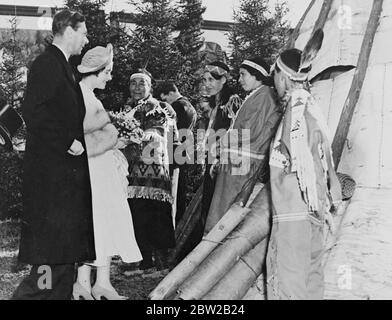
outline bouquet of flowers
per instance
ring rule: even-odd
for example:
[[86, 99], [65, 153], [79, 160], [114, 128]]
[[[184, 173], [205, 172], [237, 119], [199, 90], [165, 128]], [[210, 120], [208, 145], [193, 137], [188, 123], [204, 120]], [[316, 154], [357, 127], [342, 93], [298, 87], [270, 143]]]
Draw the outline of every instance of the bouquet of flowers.
[[113, 124], [119, 132], [119, 137], [127, 140], [132, 143], [141, 144], [144, 136], [144, 132], [141, 128], [141, 123], [127, 112], [123, 111], [117, 112], [113, 112], [109, 112], [109, 116]]

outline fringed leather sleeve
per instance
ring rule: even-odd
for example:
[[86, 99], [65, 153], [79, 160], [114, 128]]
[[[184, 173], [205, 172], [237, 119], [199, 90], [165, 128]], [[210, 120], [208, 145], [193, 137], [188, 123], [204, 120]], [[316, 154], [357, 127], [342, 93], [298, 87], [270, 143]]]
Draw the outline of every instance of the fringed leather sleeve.
[[241, 106], [243, 102], [241, 98], [238, 95], [234, 94], [229, 99], [229, 100], [226, 105], [222, 106], [223, 112], [228, 115], [228, 117], [232, 119], [232, 121], [234, 121], [237, 113]]

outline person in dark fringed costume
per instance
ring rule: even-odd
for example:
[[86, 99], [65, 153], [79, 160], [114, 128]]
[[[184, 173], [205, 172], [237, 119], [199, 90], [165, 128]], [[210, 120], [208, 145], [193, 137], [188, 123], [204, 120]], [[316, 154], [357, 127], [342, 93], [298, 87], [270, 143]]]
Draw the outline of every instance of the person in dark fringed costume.
[[[141, 128], [144, 132], [144, 137], [141, 144], [131, 143], [123, 151], [129, 163], [129, 174], [128, 199], [134, 223], [135, 234], [143, 259], [139, 267], [143, 270], [151, 269], [154, 265], [153, 260], [153, 254], [155, 258], [155, 265], [159, 270], [168, 268], [168, 249], [173, 248], [175, 244], [174, 229], [172, 218], [172, 206], [173, 202], [172, 185], [169, 169], [169, 153], [171, 143], [177, 144], [175, 137], [178, 137], [176, 122], [176, 113], [169, 104], [157, 100], [151, 96], [151, 75], [145, 71], [141, 71], [132, 75], [130, 79], [131, 105], [125, 107], [124, 111], [129, 111], [128, 116], [133, 117], [141, 123]], [[170, 141], [170, 133], [173, 133], [174, 141]]]
[[261, 183], [266, 183], [269, 178], [268, 169], [268, 152], [272, 137], [273, 138], [282, 115], [281, 109], [277, 103], [273, 89], [269, 86], [272, 82], [269, 76], [269, 67], [263, 59], [256, 57], [244, 61], [240, 67], [240, 77], [239, 82], [248, 95], [238, 112], [234, 122], [221, 142], [221, 152], [215, 188], [204, 231], [206, 235], [226, 213], [245, 184], [256, 172], [262, 166], [264, 170], [259, 170]]
[[[237, 112], [242, 103], [241, 99], [230, 87], [228, 83], [230, 76], [230, 70], [228, 66], [222, 62], [216, 61], [206, 66], [204, 72], [202, 80], [208, 94], [211, 113], [206, 135], [202, 147], [209, 154], [214, 152], [214, 146], [219, 145], [219, 138], [224, 135], [232, 124], [235, 118]], [[215, 187], [216, 180], [211, 172], [213, 162], [209, 156], [205, 160], [205, 167], [201, 214], [201, 218], [195, 229], [191, 238], [193, 243], [192, 247], [198, 244], [202, 238], [207, 217], [211, 203]], [[220, 150], [216, 150], [218, 155]]]

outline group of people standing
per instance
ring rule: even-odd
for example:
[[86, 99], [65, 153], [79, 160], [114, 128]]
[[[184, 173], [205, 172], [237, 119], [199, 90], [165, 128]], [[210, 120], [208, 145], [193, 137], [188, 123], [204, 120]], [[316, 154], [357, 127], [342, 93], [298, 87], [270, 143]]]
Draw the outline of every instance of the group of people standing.
[[[229, 159], [223, 163], [219, 160], [206, 172], [203, 198], [202, 215], [205, 219], [204, 235], [208, 234], [228, 210], [246, 185], [256, 175], [267, 191], [258, 193], [250, 210], [269, 210], [264, 213], [272, 219], [272, 226], [266, 259], [267, 299], [323, 299], [324, 285], [322, 260], [324, 249], [325, 233], [327, 229], [326, 222], [331, 213], [336, 211], [342, 200], [341, 185], [334, 168], [328, 127], [324, 118], [309, 90], [308, 78], [312, 63], [322, 45], [323, 35], [322, 30], [316, 30], [304, 50], [290, 49], [283, 51], [271, 68], [259, 57], [251, 58], [240, 65], [239, 83], [248, 94], [233, 117], [231, 112], [223, 112], [231, 109], [230, 98], [226, 104], [221, 104], [211, 116], [209, 128], [220, 129], [227, 129], [225, 139], [220, 138], [220, 158]], [[208, 88], [213, 88], [212, 83], [218, 82], [227, 69], [221, 64], [206, 66], [209, 72], [203, 76]], [[214, 96], [216, 102], [224, 94], [222, 90]], [[218, 124], [221, 115], [226, 115], [226, 127], [223, 120]], [[244, 170], [244, 162], [248, 163]]]
[[[33, 265], [30, 275], [24, 279], [14, 294], [14, 299], [120, 299], [126, 299], [116, 292], [110, 281], [110, 264], [113, 256], [120, 256], [124, 263], [141, 262], [138, 267], [143, 270], [153, 267], [167, 268], [168, 249], [175, 247], [174, 231], [185, 210], [187, 164], [177, 163], [172, 156], [186, 140], [179, 138], [178, 131], [182, 129], [193, 131], [196, 121], [196, 112], [190, 102], [180, 94], [175, 84], [168, 81], [159, 87], [157, 99], [152, 96], [152, 77], [145, 69], [130, 76], [130, 98], [122, 110], [140, 122], [144, 132], [143, 142], [136, 144], [119, 137], [105, 109], [94, 93], [94, 89], [104, 89], [113, 69], [113, 47], [96, 47], [86, 52], [78, 68], [82, 81], [77, 82], [68, 61], [70, 55], [79, 55], [88, 42], [85, 20], [81, 14], [64, 9], [55, 15], [53, 21], [53, 43], [33, 63], [29, 73], [26, 93], [22, 109], [27, 128], [27, 139], [24, 166], [24, 211], [19, 260]], [[269, 65], [260, 57], [249, 58], [240, 65], [239, 83], [248, 94], [243, 102], [228, 85], [231, 70], [223, 62], [214, 62], [205, 67], [202, 80], [207, 92], [211, 111], [205, 141], [214, 140], [218, 150], [213, 163], [206, 161], [201, 219], [194, 233], [194, 246], [212, 229], [230, 207], [248, 180], [258, 173], [261, 183], [268, 185], [272, 207], [273, 225], [267, 259], [268, 298], [287, 299], [322, 298], [322, 271], [320, 260], [323, 244], [324, 214], [340, 201], [341, 191], [334, 170], [326, 125], [305, 85], [312, 61], [302, 64], [303, 52], [291, 48], [280, 55], [271, 74]], [[172, 174], [178, 167], [180, 171], [177, 198], [173, 193]], [[50, 285], [42, 286], [42, 264], [50, 269]], [[158, 153], [153, 162], [145, 150], [153, 143]], [[95, 284], [91, 285], [91, 266], [98, 268]], [[321, 36], [312, 38], [316, 54]], [[218, 130], [224, 130], [224, 136], [212, 137]], [[176, 201], [176, 217], [171, 216]], [[247, 162], [246, 170], [237, 172]], [[74, 264], [78, 264], [76, 277]], [[236, 140], [236, 149], [231, 142]]]
[[[31, 274], [19, 285], [12, 299], [69, 299], [82, 297], [87, 300], [98, 299], [122, 299], [110, 283], [110, 264], [112, 255], [120, 255], [126, 263], [142, 259], [135, 238], [132, 219], [119, 168], [123, 163], [116, 151], [123, 142], [118, 140], [117, 133], [101, 103], [92, 92], [97, 88], [104, 89], [111, 76], [113, 65], [112, 46], [93, 48], [85, 54], [78, 68], [83, 80], [77, 83], [68, 59], [73, 55], [80, 55], [83, 48], [88, 42], [84, 15], [64, 9], [55, 15], [52, 28], [54, 39], [45, 52], [35, 60], [29, 72], [26, 92], [22, 110], [27, 130], [23, 185], [24, 207], [19, 256], [21, 262], [32, 264]], [[91, 266], [97, 266], [96, 284], [91, 288]], [[75, 283], [75, 263], [79, 264], [77, 278]], [[41, 270], [42, 264], [48, 267], [46, 276]], [[48, 277], [46, 282], [38, 281], [44, 276]]]
[[[144, 133], [141, 144], [132, 144], [127, 139], [118, 137], [118, 132], [101, 103], [94, 94], [94, 89], [105, 89], [106, 83], [111, 80], [113, 65], [113, 49], [111, 45], [94, 47], [86, 52], [77, 68], [81, 81], [77, 82], [68, 59], [73, 55], [80, 55], [83, 48], [88, 42], [84, 15], [64, 9], [55, 15], [53, 21], [53, 42], [42, 55], [35, 60], [29, 73], [25, 97], [22, 109], [27, 128], [23, 186], [24, 208], [19, 257], [20, 262], [32, 264], [30, 275], [23, 280], [13, 295], [13, 299], [106, 299], [111, 300], [126, 299], [116, 292], [110, 281], [110, 264], [113, 256], [120, 256], [125, 264], [141, 261], [139, 268], [143, 270], [153, 267], [153, 253], [160, 268], [167, 268], [167, 249], [175, 246], [174, 229], [172, 218], [172, 205], [175, 200], [172, 193], [171, 170], [169, 164], [168, 135], [178, 136], [177, 124], [189, 128], [196, 122], [196, 112], [190, 103], [172, 86], [162, 91], [162, 98], [172, 102], [177, 111], [168, 103], [160, 101], [152, 97], [152, 77], [145, 69], [130, 76], [130, 99], [122, 110], [140, 122]], [[143, 152], [148, 145], [156, 143], [161, 153], [153, 163], [148, 163]], [[50, 269], [50, 285], [40, 288], [42, 273], [42, 264]], [[91, 268], [96, 267], [96, 280], [92, 287]], [[185, 204], [179, 201], [179, 212], [185, 210]], [[75, 262], [79, 266], [75, 274]], [[175, 147], [180, 144], [174, 140]]]

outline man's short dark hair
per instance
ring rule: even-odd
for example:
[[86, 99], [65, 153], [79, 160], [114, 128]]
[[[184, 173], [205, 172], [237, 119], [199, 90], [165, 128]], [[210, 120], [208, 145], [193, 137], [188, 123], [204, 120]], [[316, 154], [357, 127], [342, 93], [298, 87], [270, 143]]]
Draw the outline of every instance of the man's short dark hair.
[[63, 35], [65, 29], [69, 26], [73, 28], [76, 32], [79, 23], [85, 22], [85, 17], [81, 14], [79, 12], [68, 10], [70, 9], [64, 9], [55, 14], [52, 25], [52, 31], [53, 35]]
[[159, 96], [162, 94], [167, 95], [171, 92], [178, 92], [178, 88], [177, 87], [173, 81], [167, 81], [165, 82], [164, 82], [159, 85], [157, 90], [159, 94]]

